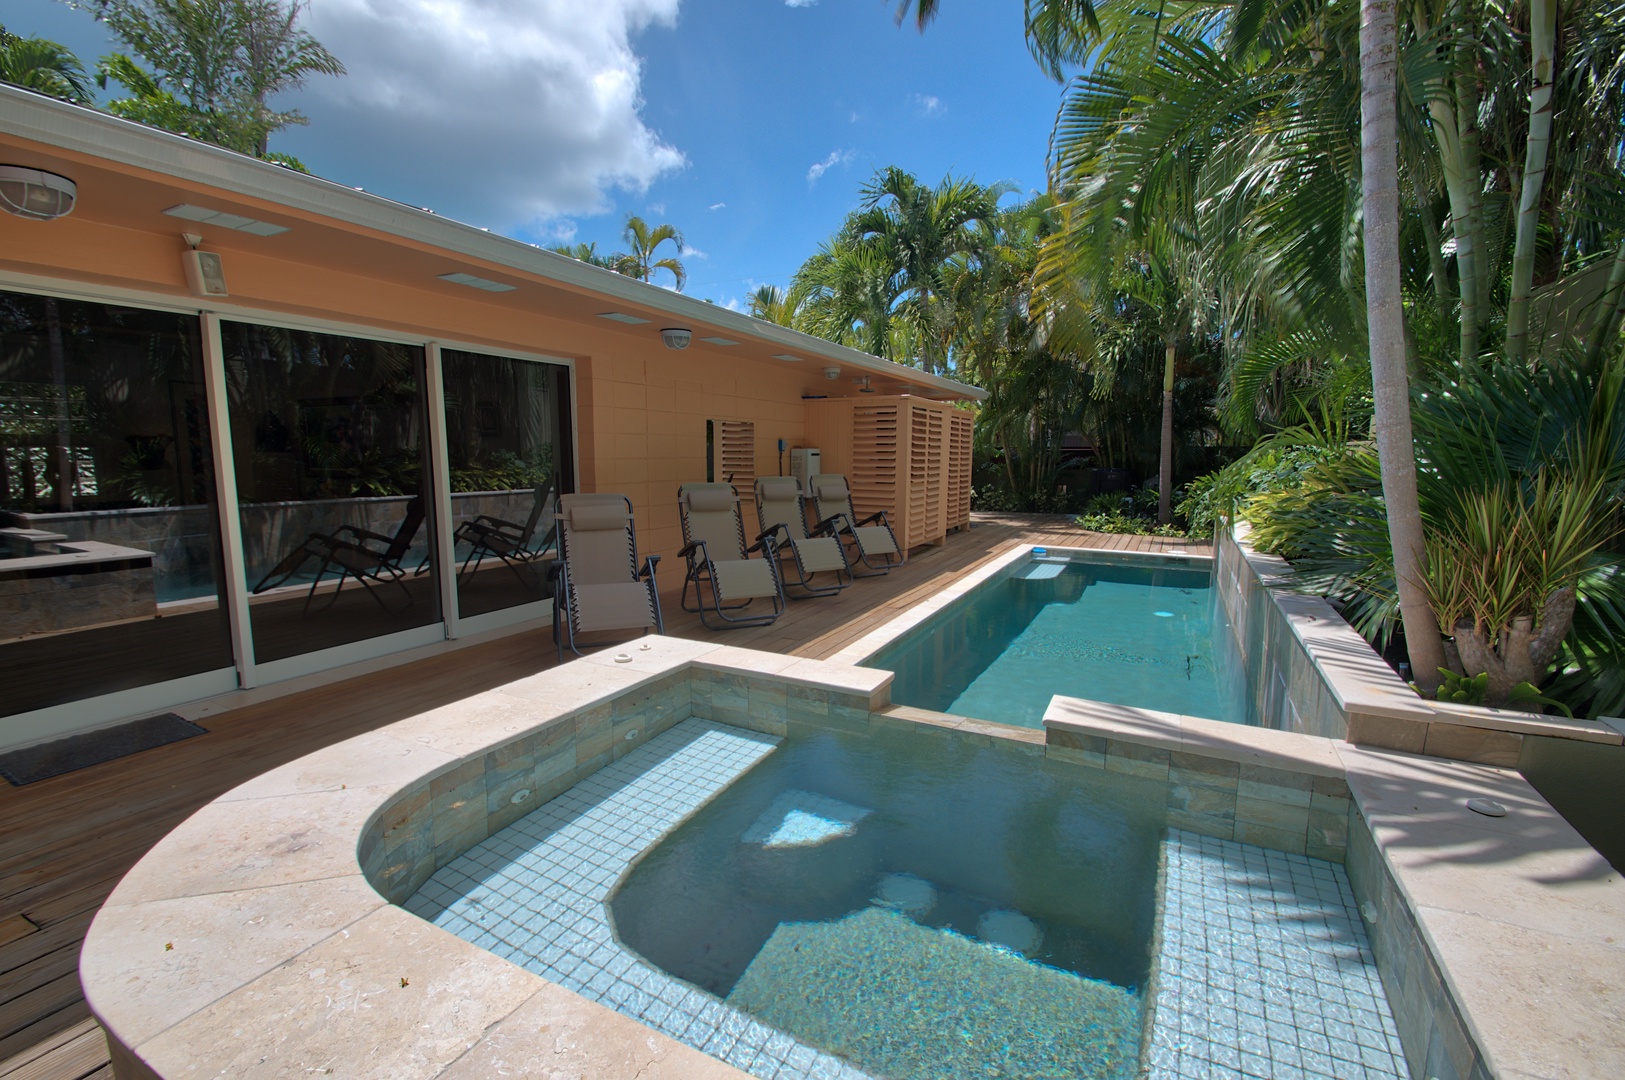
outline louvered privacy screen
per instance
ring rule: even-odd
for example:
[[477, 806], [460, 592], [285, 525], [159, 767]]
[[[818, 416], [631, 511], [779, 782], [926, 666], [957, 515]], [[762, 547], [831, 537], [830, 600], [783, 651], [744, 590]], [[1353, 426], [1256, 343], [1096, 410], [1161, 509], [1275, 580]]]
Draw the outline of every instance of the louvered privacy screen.
[[946, 403], [902, 396], [815, 400], [807, 402], [807, 443], [821, 449], [824, 472], [844, 473], [849, 479], [856, 508], [861, 516], [885, 509], [904, 549], [942, 542], [949, 530], [969, 525], [972, 414]]
[[715, 482], [731, 482], [744, 497], [752, 494], [756, 477], [755, 442], [755, 425], [753, 421], [713, 420], [712, 425], [713, 474]]

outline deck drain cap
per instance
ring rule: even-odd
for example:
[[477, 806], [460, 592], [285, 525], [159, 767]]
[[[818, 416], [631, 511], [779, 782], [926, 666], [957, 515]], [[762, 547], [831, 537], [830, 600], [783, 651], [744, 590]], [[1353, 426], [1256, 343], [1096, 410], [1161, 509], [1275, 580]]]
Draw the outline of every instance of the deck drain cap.
[[632, 656], [627, 653], [617, 653], [614, 657], [614, 662], [619, 663], [630, 663], [632, 660]]
[[1478, 798], [1468, 800], [1466, 804], [1469, 809], [1481, 815], [1492, 817], [1505, 817], [1508, 811], [1504, 805], [1494, 800]]

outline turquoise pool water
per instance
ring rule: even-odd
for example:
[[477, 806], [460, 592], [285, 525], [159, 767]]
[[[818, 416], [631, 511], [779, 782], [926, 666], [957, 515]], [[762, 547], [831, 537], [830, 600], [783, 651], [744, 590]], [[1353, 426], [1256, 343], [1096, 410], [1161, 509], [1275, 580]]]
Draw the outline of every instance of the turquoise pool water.
[[609, 902], [618, 939], [653, 964], [810, 1046], [835, 1054], [875, 1077], [903, 1080], [946, 1077], [1129, 1079], [1138, 1073], [1165, 795], [1148, 781], [1103, 772], [1081, 784], [1078, 773], [1009, 747], [873, 730], [864, 734], [825, 734], [785, 743], [657, 845], [629, 871]]
[[1013, 572], [990, 581], [864, 662], [864, 666], [894, 671], [892, 700], [900, 704], [1027, 727], [1040, 727], [1045, 709], [1056, 694], [1239, 723], [1255, 723], [1245, 672], [1221, 607], [1214, 599], [1209, 568], [1139, 562], [1085, 561], [1054, 556], [1020, 563]]

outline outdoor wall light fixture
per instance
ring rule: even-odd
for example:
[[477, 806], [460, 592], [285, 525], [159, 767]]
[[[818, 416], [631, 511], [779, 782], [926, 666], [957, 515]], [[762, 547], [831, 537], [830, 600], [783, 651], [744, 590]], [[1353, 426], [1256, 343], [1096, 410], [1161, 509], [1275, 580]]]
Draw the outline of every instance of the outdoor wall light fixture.
[[72, 211], [76, 201], [76, 184], [67, 178], [45, 171], [13, 165], [0, 165], [0, 207], [14, 215], [32, 220], [52, 220], [66, 216]]
[[871, 381], [871, 377], [866, 375], [855, 381], [860, 382], [859, 393], [869, 394], [875, 392], [874, 388], [870, 385]]
[[685, 328], [664, 328], [660, 331], [662, 340], [667, 348], [677, 350], [687, 349], [692, 338], [692, 330]]
[[832, 366], [824, 369], [823, 373], [825, 378], [830, 381], [834, 381], [839, 379], [841, 375], [841, 368]]

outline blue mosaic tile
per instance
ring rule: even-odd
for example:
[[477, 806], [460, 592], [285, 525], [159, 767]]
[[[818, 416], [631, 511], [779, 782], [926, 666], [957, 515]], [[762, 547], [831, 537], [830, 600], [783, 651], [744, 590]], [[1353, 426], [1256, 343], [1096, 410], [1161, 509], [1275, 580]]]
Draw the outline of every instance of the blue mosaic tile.
[[447, 864], [404, 905], [406, 910], [554, 982], [762, 1078], [866, 1080], [864, 1074], [785, 1035], [652, 966], [614, 941], [605, 902], [616, 881], [636, 857], [775, 748], [779, 739], [692, 718], [677, 725]]
[[1217, 1077], [1268, 1080], [1402, 1080], [1409, 1075], [1368, 941], [1343, 869], [1335, 864], [1171, 829], [1165, 847], [1166, 866], [1148, 1067], [1150, 1080], [1210, 1080]]

